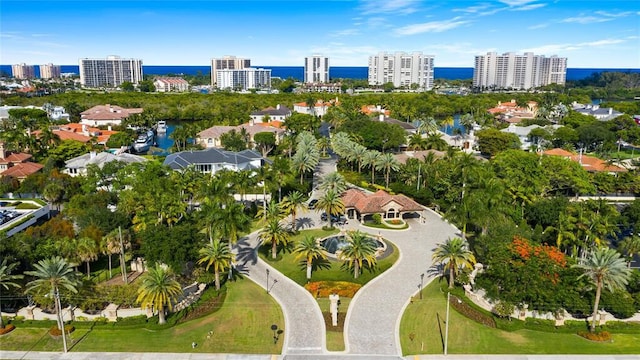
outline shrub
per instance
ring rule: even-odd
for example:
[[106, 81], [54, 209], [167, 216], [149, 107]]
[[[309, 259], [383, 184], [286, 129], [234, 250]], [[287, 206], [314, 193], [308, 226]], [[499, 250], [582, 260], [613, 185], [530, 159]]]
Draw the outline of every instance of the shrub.
[[25, 320], [25, 316], [15, 316], [13, 319], [13, 321], [23, 321]]
[[336, 294], [342, 297], [347, 297], [352, 298], [362, 285], [354, 283], [342, 281], [320, 281], [316, 282], [311, 282], [307, 283], [304, 287], [315, 297], [327, 297], [332, 294]]
[[589, 340], [594, 341], [604, 342], [605, 341], [611, 341], [612, 339], [611, 335], [608, 331], [592, 332], [594, 333], [587, 331], [580, 331], [579, 330], [578, 335]]
[[15, 329], [15, 326], [13, 324], [9, 324], [4, 327], [5, 328], [0, 328], [0, 335], [3, 335], [8, 333]]
[[85, 322], [90, 320], [86, 317], [82, 316], [78, 316], [74, 319], [79, 322]]
[[601, 299], [601, 307], [612, 314], [615, 318], [624, 319], [631, 317], [636, 313], [636, 309], [634, 305], [634, 300], [628, 292], [624, 291], [617, 291], [613, 293], [607, 291], [603, 291]]
[[119, 325], [127, 325], [142, 324], [146, 324], [147, 322], [147, 316], [144, 314], [140, 315], [134, 316], [124, 318], [120, 317], [117, 318], [116, 326]]
[[496, 328], [496, 323], [493, 317], [477, 310], [472, 307], [464, 301], [456, 296], [451, 294], [450, 303], [454, 308], [463, 315], [479, 323], [492, 328]]
[[[62, 331], [59, 329], [58, 329], [57, 325], [52, 327], [49, 330], [49, 334], [56, 337], [62, 335]], [[75, 331], [75, 327], [71, 325], [65, 325], [64, 327], [66, 335], [67, 334], [69, 334]]]
[[375, 214], [373, 214], [372, 219], [374, 224], [379, 225], [382, 223], [382, 218], [381, 214], [377, 213]]

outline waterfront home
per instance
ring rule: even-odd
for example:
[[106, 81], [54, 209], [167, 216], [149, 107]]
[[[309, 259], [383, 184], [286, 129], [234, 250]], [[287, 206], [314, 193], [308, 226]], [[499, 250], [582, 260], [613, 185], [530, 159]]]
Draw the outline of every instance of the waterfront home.
[[596, 104], [592, 105], [590, 104], [586, 105], [575, 102], [571, 104], [573, 110], [582, 114], [585, 115], [591, 116], [601, 121], [608, 121], [616, 118], [624, 114], [617, 111], [612, 108], [602, 108]]
[[277, 145], [284, 135], [285, 130], [278, 126], [283, 126], [281, 122], [276, 121], [268, 123], [255, 123], [252, 119], [250, 122], [236, 126], [225, 126], [221, 125], [208, 128], [198, 133], [196, 137], [196, 143], [206, 148], [218, 148], [222, 147], [221, 138], [223, 135], [234, 130], [238, 133], [245, 135], [249, 146], [253, 147], [255, 134], [262, 132], [271, 132], [274, 134]]
[[536, 117], [538, 106], [537, 102], [533, 101], [528, 101], [525, 106], [519, 106], [514, 98], [510, 102], [498, 102], [497, 106], [486, 110], [487, 112], [499, 118], [501, 121], [509, 123], [518, 123], [525, 119], [532, 119]]
[[501, 132], [510, 133], [517, 135], [520, 141], [521, 145], [521, 149], [525, 150], [529, 150], [533, 146], [537, 146], [531, 141], [533, 140], [530, 135], [531, 131], [538, 128], [542, 128], [547, 130], [548, 132], [553, 133], [557, 129], [563, 126], [559, 125], [551, 125], [544, 127], [535, 124], [528, 126], [518, 126], [512, 122], [508, 127], [500, 130]]
[[92, 151], [88, 153], [65, 161], [65, 166], [63, 173], [67, 174], [73, 177], [78, 176], [85, 176], [87, 173], [87, 167], [93, 164], [101, 168], [107, 163], [117, 161], [129, 164], [130, 163], [140, 163], [145, 162], [148, 160], [141, 156], [125, 153], [113, 154], [109, 152], [101, 152], [97, 153]]
[[281, 104], [277, 104], [275, 108], [273, 107], [269, 107], [259, 111], [255, 111], [250, 113], [250, 117], [252, 121], [256, 124], [262, 123], [283, 122], [289, 117], [291, 116], [292, 112], [289, 108]]
[[121, 125], [123, 120], [134, 114], [139, 114], [143, 112], [143, 108], [124, 108], [116, 105], [107, 104], [103, 105], [98, 105], [86, 110], [81, 113], [81, 119], [80, 123], [89, 126], [96, 126]]

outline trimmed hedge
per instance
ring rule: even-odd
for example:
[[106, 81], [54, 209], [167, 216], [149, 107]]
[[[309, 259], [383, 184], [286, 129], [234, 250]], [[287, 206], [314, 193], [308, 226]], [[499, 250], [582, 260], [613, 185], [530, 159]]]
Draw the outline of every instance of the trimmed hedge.
[[494, 317], [486, 314], [477, 310], [455, 295], [451, 295], [450, 302], [451, 306], [463, 315], [479, 323], [492, 328], [496, 328], [496, 323]]

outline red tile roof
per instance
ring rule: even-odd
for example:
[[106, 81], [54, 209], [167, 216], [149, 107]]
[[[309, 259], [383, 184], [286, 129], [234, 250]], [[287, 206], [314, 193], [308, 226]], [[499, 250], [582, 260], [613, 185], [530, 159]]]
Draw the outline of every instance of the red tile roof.
[[555, 156], [560, 156], [568, 159], [572, 161], [577, 162], [587, 171], [592, 172], [627, 172], [626, 169], [615, 165], [609, 164], [603, 160], [593, 156], [576, 154], [563, 149], [557, 148], [544, 151], [544, 155]]
[[21, 153], [11, 153], [5, 158], [0, 158], [0, 164], [21, 163], [33, 157], [31, 154]]
[[120, 120], [125, 118], [133, 114], [143, 113], [143, 108], [123, 108], [119, 106], [115, 105], [105, 104], [107, 105], [98, 105], [91, 108], [81, 113], [82, 119], [97, 120]]
[[396, 195], [391, 195], [382, 190], [380, 190], [373, 194], [367, 194], [360, 190], [356, 189], [348, 189], [342, 196], [342, 200], [346, 208], [354, 208], [361, 214], [365, 214], [382, 213], [386, 211], [382, 208], [391, 202], [397, 203], [400, 207], [396, 210], [400, 212], [422, 211], [424, 207], [408, 197], [402, 194]]
[[28, 162], [23, 163], [18, 163], [4, 171], [0, 175], [1, 176], [10, 176], [18, 179], [22, 179], [41, 170], [44, 166], [40, 164], [36, 163]]

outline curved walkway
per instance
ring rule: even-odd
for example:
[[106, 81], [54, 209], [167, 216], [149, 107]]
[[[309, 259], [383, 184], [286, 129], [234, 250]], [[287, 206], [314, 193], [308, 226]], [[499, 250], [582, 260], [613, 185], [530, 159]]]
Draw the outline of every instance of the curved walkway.
[[283, 335], [284, 339], [282, 354], [323, 354], [326, 350], [326, 331], [324, 319], [316, 301], [308, 291], [270, 266], [258, 257], [257, 250], [259, 244], [256, 231], [248, 236], [241, 239], [235, 247], [237, 258], [236, 270], [243, 274], [259, 285], [266, 289], [268, 293], [272, 295], [281, 306], [285, 320], [285, 324], [277, 324], [284, 331]]
[[[421, 274], [424, 274], [423, 287], [432, 279], [433, 271], [431, 257], [433, 250], [438, 243], [444, 242], [447, 238], [457, 236], [458, 230], [429, 210], [425, 224], [410, 219], [410, 229], [402, 231], [380, 230], [381, 235], [395, 244], [400, 252], [400, 257], [394, 266], [359, 290], [350, 304], [345, 325], [345, 340], [347, 352], [351, 354], [372, 354], [401, 356], [402, 352], [400, 345], [399, 334], [400, 319], [411, 297], [417, 293], [421, 285]], [[374, 234], [379, 230], [362, 227], [352, 220], [347, 227], [351, 229], [358, 229]]]

